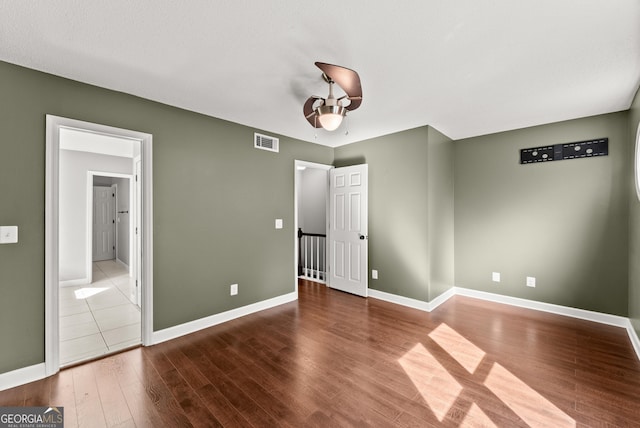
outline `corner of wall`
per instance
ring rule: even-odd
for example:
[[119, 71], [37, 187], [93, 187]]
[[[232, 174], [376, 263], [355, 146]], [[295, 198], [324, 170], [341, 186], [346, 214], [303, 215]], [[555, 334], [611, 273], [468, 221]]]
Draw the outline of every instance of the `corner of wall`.
[[629, 202], [628, 206], [629, 218], [629, 246], [628, 251], [629, 259], [628, 264], [629, 268], [628, 277], [628, 313], [632, 329], [636, 332], [636, 337], [640, 336], [640, 264], [637, 262], [640, 257], [640, 202], [636, 193], [635, 180], [635, 156], [637, 131], [640, 126], [640, 89], [637, 89], [629, 110], [629, 141], [628, 156], [629, 160], [628, 171], [631, 171], [629, 182]]
[[428, 252], [429, 280], [427, 301], [433, 302], [448, 291], [453, 289], [455, 268], [454, 263], [454, 151], [453, 140], [429, 125], [427, 133], [427, 166], [428, 232], [427, 239], [429, 248]]

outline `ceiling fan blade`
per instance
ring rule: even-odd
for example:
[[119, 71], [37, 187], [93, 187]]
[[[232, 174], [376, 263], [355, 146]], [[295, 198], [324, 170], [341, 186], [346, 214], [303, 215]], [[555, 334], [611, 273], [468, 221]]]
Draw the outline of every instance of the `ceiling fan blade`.
[[354, 110], [359, 107], [362, 101], [362, 91], [360, 79], [357, 72], [348, 68], [340, 66], [319, 62], [316, 62], [315, 65], [322, 70], [324, 74], [341, 87], [347, 95], [351, 102], [349, 106], [345, 106], [345, 109], [350, 110]]
[[313, 108], [314, 103], [319, 99], [323, 99], [321, 97], [313, 96], [308, 98], [303, 106], [303, 113], [308, 122], [313, 126], [317, 128], [321, 128], [320, 122], [316, 118], [317, 114]]

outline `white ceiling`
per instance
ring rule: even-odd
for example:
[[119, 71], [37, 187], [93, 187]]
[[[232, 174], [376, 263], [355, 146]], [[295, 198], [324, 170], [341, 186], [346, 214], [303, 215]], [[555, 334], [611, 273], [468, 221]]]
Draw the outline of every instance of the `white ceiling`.
[[[428, 124], [455, 139], [628, 109], [640, 82], [640, 0], [409, 0], [401, 1], [331, 0], [313, 1], [291, 0], [252, 1], [244, 0], [55, 0], [1, 0], [0, 5], [0, 60], [143, 97], [271, 132], [333, 147]], [[302, 115], [302, 104], [311, 95], [327, 96], [327, 88], [314, 61], [337, 64], [359, 71], [363, 90], [363, 106], [349, 114], [346, 124], [333, 133], [312, 128]]]

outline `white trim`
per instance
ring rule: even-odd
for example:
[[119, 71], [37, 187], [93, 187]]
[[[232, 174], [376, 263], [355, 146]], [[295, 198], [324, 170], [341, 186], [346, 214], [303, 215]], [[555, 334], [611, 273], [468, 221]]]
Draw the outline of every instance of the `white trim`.
[[122, 267], [128, 271], [126, 272], [130, 272], [129, 265], [128, 265], [118, 258], [115, 259], [115, 260], [117, 264], [121, 266]]
[[59, 253], [58, 249], [59, 213], [58, 205], [59, 201], [59, 120], [56, 116], [46, 115], [46, 124], [45, 207], [45, 339], [45, 377], [59, 372]]
[[81, 279], [77, 279], [62, 281], [59, 282], [59, 286], [62, 287], [70, 287], [74, 286], [87, 285], [91, 284], [92, 280], [89, 278], [79, 278]]
[[142, 211], [143, 221], [141, 233], [143, 250], [142, 285], [143, 300], [141, 325], [142, 331], [142, 345], [150, 345], [153, 329], [153, 237], [152, 156], [152, 135], [144, 133], [50, 115], [46, 115], [46, 158], [45, 197], [45, 360], [45, 377], [58, 373], [60, 367], [59, 354], [59, 274], [58, 270], [59, 220], [59, 152], [60, 148], [59, 129], [64, 127], [139, 141], [142, 161]]
[[170, 340], [207, 328], [244, 316], [297, 300], [298, 297], [297, 292], [290, 293], [227, 311], [164, 329], [153, 333], [153, 344], [161, 343]]
[[430, 312], [429, 303], [427, 302], [416, 299], [406, 297], [389, 293], [374, 289], [369, 288], [368, 293], [368, 297], [370, 297], [385, 301], [420, 310]]
[[627, 330], [628, 335], [631, 342], [638, 357], [639, 360], [640, 358], [640, 340], [634, 327], [630, 320], [626, 320], [628, 321]]
[[429, 302], [397, 295], [369, 288], [369, 297], [371, 297], [397, 304], [428, 312], [435, 310], [439, 306], [455, 295], [455, 289], [451, 288], [433, 300]]
[[0, 374], [0, 391], [8, 389], [25, 384], [42, 379], [46, 376], [45, 363], [42, 363], [18, 369], [8, 372]]
[[636, 136], [635, 148], [634, 159], [634, 180], [637, 198], [640, 200], [640, 122], [637, 127]]
[[553, 304], [502, 295], [459, 287], [454, 287], [456, 295], [466, 296], [499, 303], [561, 315], [610, 325], [614, 326], [627, 328], [628, 324], [628, 319], [624, 317], [586, 310]]

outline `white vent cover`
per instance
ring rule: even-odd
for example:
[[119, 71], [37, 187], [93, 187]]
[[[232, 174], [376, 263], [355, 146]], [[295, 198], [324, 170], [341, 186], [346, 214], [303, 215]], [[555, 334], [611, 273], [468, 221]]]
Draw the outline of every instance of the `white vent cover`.
[[260, 149], [266, 150], [274, 152], [279, 152], [279, 140], [280, 139], [257, 133], [254, 133], [254, 147]]

